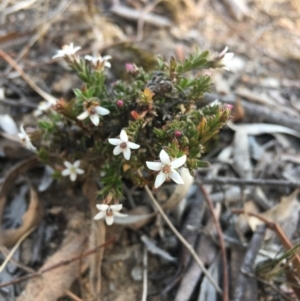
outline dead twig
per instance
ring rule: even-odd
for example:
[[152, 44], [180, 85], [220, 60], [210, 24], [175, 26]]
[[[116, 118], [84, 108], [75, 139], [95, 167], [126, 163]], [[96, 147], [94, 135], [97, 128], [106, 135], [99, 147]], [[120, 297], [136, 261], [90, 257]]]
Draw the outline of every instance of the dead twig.
[[148, 288], [147, 284], [148, 272], [148, 257], [147, 248], [148, 247], [144, 246], [143, 267], [143, 288], [142, 301], [146, 301], [147, 299], [147, 294]]
[[215, 214], [213, 204], [206, 190], [203, 185], [199, 185], [200, 188], [203, 194], [210, 211], [217, 231], [219, 238], [220, 245], [222, 257], [223, 265], [223, 301], [228, 301], [229, 299], [229, 290], [228, 269], [228, 265], [227, 261], [225, 244], [221, 227], [218, 219]]
[[[290, 240], [286, 235], [278, 223], [268, 219], [261, 215], [257, 213], [247, 211], [247, 214], [255, 217], [263, 221], [270, 229], [274, 230], [285, 248], [287, 250], [294, 248], [294, 247]], [[298, 281], [297, 277], [300, 278], [300, 255], [296, 253], [293, 256], [292, 261], [294, 268], [294, 273], [290, 272], [286, 273], [287, 278], [290, 282], [293, 289], [298, 298], [300, 299], [300, 289], [297, 285]], [[232, 209], [231, 212], [235, 214], [245, 214], [245, 210], [239, 209]], [[295, 272], [297, 276], [294, 275]]]
[[23, 241], [34, 231], [36, 227], [32, 227], [34, 228], [31, 228], [22, 235], [6, 257], [3, 263], [1, 264], [0, 269], [0, 274], [3, 271], [6, 266], [13, 256], [15, 252]]
[[0, 102], [7, 105], [12, 106], [20, 107], [20, 106], [36, 109], [38, 106], [36, 104], [24, 101], [21, 100], [23, 99], [19, 100], [21, 101], [12, 99], [6, 98], [2, 99], [0, 99]]
[[[197, 254], [192, 246], [191, 246], [174, 226], [166, 214], [153, 195], [148, 185], [145, 185], [145, 189], [152, 201], [157, 210], [161, 215], [170, 228], [177, 237], [181, 242], [189, 251], [194, 259], [197, 263], [200, 268], [211, 283], [219, 294], [222, 294], [222, 290], [211, 276], [210, 274]], [[142, 175], [140, 171], [138, 171], [140, 176], [142, 177]]]
[[56, 98], [49, 94], [44, 91], [35, 84], [32, 80], [12, 58], [6, 53], [0, 49], [0, 57], [4, 57], [2, 58], [7, 61], [20, 75], [29, 86], [38, 94], [44, 99], [50, 102], [56, 102]]
[[147, 5], [143, 10], [140, 17], [138, 18], [137, 31], [137, 41], [142, 41], [143, 39], [143, 31], [145, 20], [145, 16], [151, 12], [155, 7], [156, 6], [162, 1], [160, 0], [155, 0], [154, 2]]
[[265, 235], [266, 229], [266, 225], [261, 225], [257, 227], [257, 228], [248, 246], [248, 249], [246, 253], [241, 267], [240, 272], [238, 277], [233, 300], [236, 301], [252, 301], [254, 297], [253, 287], [256, 286], [256, 280], [249, 277], [249, 273], [253, 273], [253, 267], [255, 259], [262, 243]]
[[98, 246], [83, 253], [78, 256], [58, 262], [58, 263], [51, 266], [33, 274], [31, 274], [21, 277], [15, 279], [11, 281], [0, 284], [0, 288], [10, 285], [25, 281], [35, 277], [37, 277], [61, 266], [70, 264], [71, 263], [82, 258], [90, 255], [96, 252], [101, 248], [103, 248], [112, 243], [118, 238], [116, 236], [106, 241], [105, 243]]
[[84, 301], [82, 299], [77, 296], [69, 290], [68, 289], [65, 293], [65, 295], [69, 297], [75, 301]]
[[[291, 298], [285, 294], [273, 284], [268, 281], [265, 280], [255, 275], [256, 280], [270, 287], [276, 292], [281, 295], [282, 298], [286, 301], [291, 301]], [[254, 278], [254, 275], [249, 274], [249, 276], [253, 276]]]
[[[297, 118], [293, 118], [285, 114], [275, 112], [271, 109], [267, 107], [261, 105], [250, 103], [246, 101], [241, 100], [240, 102], [246, 113], [246, 116], [250, 118], [255, 120], [259, 116], [260, 121], [265, 122], [282, 125], [295, 130], [299, 131], [300, 126], [300, 122]], [[203, 97], [204, 102], [210, 103], [217, 99], [222, 102], [230, 104], [235, 105], [236, 101], [236, 96], [223, 96], [216, 94], [205, 93]]]
[[206, 184], [227, 185], [234, 185], [247, 186], [245, 185], [252, 186], [259, 186], [280, 187], [300, 188], [300, 182], [287, 180], [264, 179], [243, 179], [239, 178], [219, 177], [215, 177], [213, 178], [201, 178], [198, 181], [199, 184]]
[[139, 20], [139, 18], [143, 17], [145, 23], [160, 27], [169, 27], [171, 26], [171, 22], [166, 18], [158, 15], [149, 13], [145, 14], [143, 12], [132, 9], [122, 5], [115, 5], [111, 7], [110, 11], [114, 14], [120, 17], [131, 20]]
[[[61, 1], [61, 2], [58, 7], [52, 14], [50, 18], [45, 22], [45, 20], [42, 21], [42, 24], [38, 24], [37, 29], [37, 33], [33, 36], [32, 37], [27, 44], [20, 52], [16, 58], [15, 61], [17, 63], [20, 61], [29, 50], [41, 37], [45, 35], [50, 28], [55, 22], [71, 4], [74, 0], [70, 1]], [[11, 70], [12, 65], [3, 72], [7, 75]]]

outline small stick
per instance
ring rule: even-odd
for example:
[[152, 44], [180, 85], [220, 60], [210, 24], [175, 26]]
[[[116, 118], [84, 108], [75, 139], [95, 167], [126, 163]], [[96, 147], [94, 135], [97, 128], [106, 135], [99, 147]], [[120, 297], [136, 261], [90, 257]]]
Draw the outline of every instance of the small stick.
[[29, 86], [38, 94], [47, 101], [52, 102], [56, 101], [56, 98], [49, 94], [44, 91], [36, 85], [33, 81], [22, 69], [9, 55], [0, 49], [0, 57], [3, 57], [20, 75]]
[[88, 256], [98, 251], [99, 248], [105, 247], [115, 241], [117, 237], [116, 236], [106, 241], [105, 243], [98, 246], [83, 253], [78, 256], [66, 260], [60, 261], [60, 262], [42, 270], [38, 272], [21, 277], [15, 279], [7, 282], [3, 283], [0, 284], [0, 288], [5, 287], [9, 285], [15, 284], [32, 278], [40, 276], [45, 273], [57, 268], [61, 266], [69, 264], [84, 257]]
[[65, 290], [65, 295], [69, 297], [75, 301], [84, 301], [82, 299], [77, 296], [69, 290], [67, 290], [66, 292]]
[[147, 293], [148, 289], [147, 285], [148, 267], [148, 257], [147, 248], [148, 247], [144, 246], [143, 267], [143, 290], [142, 301], [146, 301], [147, 299]]
[[4, 261], [0, 267], [0, 273], [2, 272], [10, 260], [13, 256], [15, 252], [26, 237], [30, 235], [35, 229], [35, 227], [34, 227], [30, 229], [22, 235], [14, 246], [6, 257]]
[[228, 301], [229, 299], [229, 293], [228, 289], [229, 285], [228, 280], [228, 266], [226, 254], [226, 250], [222, 231], [219, 221], [216, 216], [214, 210], [212, 201], [209, 196], [204, 186], [203, 185], [199, 185], [200, 188], [208, 205], [210, 211], [214, 222], [216, 227], [217, 232], [219, 237], [223, 264], [223, 301]]
[[[182, 243], [189, 251], [194, 259], [208, 279], [214, 287], [219, 294], [222, 294], [222, 290], [211, 276], [207, 269], [205, 267], [203, 263], [193, 248], [177, 230], [172, 223], [166, 214], [153, 195], [148, 185], [145, 185], [145, 189], [152, 201], [156, 208], [170, 228], [177, 237]], [[141, 177], [142, 177], [140, 170], [138, 172]]]
[[266, 229], [266, 225], [261, 225], [257, 227], [257, 228], [252, 238], [242, 264], [238, 278], [234, 294], [233, 300], [236, 301], [250, 300], [251, 296], [251, 293], [253, 293], [252, 298], [255, 293], [256, 292], [252, 292], [253, 286], [255, 285], [255, 281], [253, 279], [249, 279], [249, 275], [245, 273], [253, 273], [253, 267], [255, 259], [263, 241], [265, 235]]
[[[261, 215], [256, 213], [250, 212], [247, 211], [247, 214], [256, 217], [261, 220], [271, 229], [276, 232], [282, 243], [286, 250], [290, 250], [294, 247], [290, 240], [286, 235], [278, 223], [268, 219]], [[296, 253], [295, 253], [292, 260], [294, 267], [294, 272], [298, 275], [296, 276], [291, 272], [286, 273], [287, 277], [287, 279], [292, 283], [297, 285], [292, 285], [291, 285], [295, 293], [300, 300], [300, 288], [297, 286], [298, 281], [297, 276], [299, 279], [300, 273], [300, 256]], [[245, 210], [239, 209], [232, 209], [231, 212], [235, 214], [245, 214]]]
[[296, 181], [283, 180], [265, 179], [241, 179], [237, 178], [221, 177], [215, 177], [213, 178], [200, 178], [200, 179], [197, 184], [204, 184], [233, 185], [238, 185], [242, 186], [246, 185], [253, 186], [257, 186], [284, 187], [299, 188], [300, 186], [300, 182]]

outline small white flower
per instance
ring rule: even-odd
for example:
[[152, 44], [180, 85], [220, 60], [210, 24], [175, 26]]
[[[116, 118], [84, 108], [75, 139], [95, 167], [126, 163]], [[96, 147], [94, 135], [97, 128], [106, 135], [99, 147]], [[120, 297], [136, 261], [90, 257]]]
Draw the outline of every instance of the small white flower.
[[20, 128], [20, 133], [18, 133], [18, 138], [19, 136], [20, 141], [23, 145], [26, 148], [32, 151], [36, 151], [37, 150], [35, 146], [33, 146], [32, 142], [31, 144], [31, 140], [27, 133], [25, 131], [23, 125], [21, 125]]
[[49, 100], [48, 100], [40, 102], [37, 108], [34, 112], [34, 116], [39, 116], [49, 109], [58, 102], [56, 101], [58, 100], [53, 99], [53, 100], [51, 99]]
[[160, 158], [161, 162], [151, 162], [147, 161], [146, 164], [148, 168], [155, 171], [159, 171], [155, 181], [154, 187], [157, 188], [163, 184], [166, 180], [170, 178], [178, 184], [184, 184], [184, 182], [180, 175], [175, 169], [183, 165], [186, 161], [186, 155], [180, 157], [173, 160], [170, 157], [165, 151], [166, 150], [161, 150], [160, 154]]
[[228, 51], [228, 47], [226, 46], [222, 52], [218, 55], [219, 60], [219, 64], [223, 67], [222, 68], [228, 71], [230, 71], [230, 63], [229, 61], [233, 58], [234, 54], [235, 53], [230, 52], [226, 52]]
[[68, 44], [70, 45], [64, 45], [62, 48], [62, 50], [58, 50], [56, 55], [53, 56], [53, 58], [64, 57], [69, 56], [67, 57], [72, 56], [77, 52], [77, 51], [81, 49], [82, 48], [78, 46], [76, 47], [73, 46], [73, 43]]
[[96, 206], [99, 211], [100, 209], [100, 212], [99, 213], [95, 215], [94, 220], [98, 220], [104, 217], [105, 217], [106, 223], [108, 225], [112, 225], [114, 221], [114, 216], [118, 216], [123, 217], [128, 215], [124, 214], [123, 214], [119, 212], [122, 208], [122, 204], [113, 205], [101, 204], [97, 204]]
[[92, 62], [92, 63], [95, 67], [102, 66], [109, 68], [111, 67], [111, 63], [107, 61], [112, 58], [112, 57], [108, 55], [103, 57], [99, 55], [95, 57], [88, 55], [87, 54], [84, 58], [87, 60]]
[[125, 131], [126, 130], [122, 130], [120, 134], [120, 138], [110, 138], [108, 139], [109, 143], [116, 146], [113, 151], [114, 156], [115, 155], [119, 155], [122, 151], [123, 152], [124, 158], [127, 160], [129, 160], [131, 155], [131, 150], [129, 149], [137, 149], [141, 146], [137, 144], [129, 141], [127, 134]]
[[77, 177], [78, 174], [83, 174], [84, 172], [85, 171], [79, 168], [80, 164], [80, 160], [78, 160], [73, 163], [73, 164], [67, 161], [64, 162], [66, 169], [63, 170], [61, 174], [64, 176], [70, 176], [71, 181], [75, 181]]
[[107, 115], [111, 112], [109, 110], [103, 107], [99, 106], [92, 106], [87, 109], [77, 117], [77, 119], [82, 120], [87, 118], [88, 117], [89, 117], [92, 123], [96, 126], [98, 126], [100, 121], [100, 120], [99, 116], [103, 115]]
[[210, 105], [211, 107], [217, 105], [221, 105], [220, 101], [217, 99], [214, 100], [214, 101], [210, 103]]

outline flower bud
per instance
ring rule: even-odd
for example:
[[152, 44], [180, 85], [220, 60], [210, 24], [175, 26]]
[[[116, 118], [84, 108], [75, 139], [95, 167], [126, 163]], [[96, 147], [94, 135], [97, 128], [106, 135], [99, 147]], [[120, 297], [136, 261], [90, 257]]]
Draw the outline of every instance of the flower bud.
[[124, 104], [123, 100], [117, 100], [116, 105], [117, 103], [118, 108], [119, 106], [120, 108], [124, 106]]
[[135, 76], [139, 74], [139, 70], [135, 64], [130, 63], [126, 63], [125, 66], [127, 73], [133, 75], [131, 76]]
[[179, 138], [180, 137], [182, 136], [182, 132], [178, 130], [177, 129], [174, 133], [175, 137]]

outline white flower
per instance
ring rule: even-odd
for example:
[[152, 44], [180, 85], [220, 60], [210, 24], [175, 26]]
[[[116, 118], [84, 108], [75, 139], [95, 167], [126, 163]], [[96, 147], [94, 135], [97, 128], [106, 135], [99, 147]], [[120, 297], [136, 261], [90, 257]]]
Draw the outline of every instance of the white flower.
[[64, 176], [70, 176], [71, 181], [75, 181], [77, 177], [77, 174], [83, 174], [84, 172], [85, 171], [79, 168], [80, 164], [80, 160], [78, 160], [73, 163], [73, 164], [67, 161], [64, 162], [66, 169], [63, 170], [61, 174]]
[[120, 213], [119, 212], [122, 208], [122, 204], [113, 205], [101, 204], [97, 204], [96, 206], [99, 211], [100, 209], [100, 211], [94, 218], [94, 220], [98, 220], [104, 217], [105, 217], [106, 223], [108, 225], [112, 225], [114, 221], [114, 216], [118, 216], [123, 217], [128, 215]]
[[20, 133], [18, 133], [18, 136], [20, 140], [24, 147], [32, 151], [36, 151], [37, 150], [35, 146], [33, 146], [32, 142], [31, 144], [31, 140], [27, 133], [25, 131], [23, 125], [21, 125], [20, 128]]
[[62, 50], [58, 50], [56, 55], [53, 56], [53, 58], [64, 57], [69, 56], [67, 57], [72, 56], [77, 52], [77, 51], [81, 49], [82, 48], [78, 46], [76, 47], [73, 46], [73, 43], [70, 43], [70, 45], [64, 45], [62, 48]]
[[210, 105], [211, 107], [217, 105], [221, 105], [220, 101], [217, 99], [214, 100], [214, 101], [210, 103]]
[[222, 52], [218, 55], [219, 60], [219, 64], [223, 67], [222, 68], [228, 71], [230, 71], [230, 63], [229, 61], [233, 58], [234, 54], [235, 53], [230, 52], [226, 52], [228, 51], [228, 47], [226, 46]]
[[170, 178], [174, 180], [177, 184], [184, 184], [184, 182], [180, 175], [175, 169], [185, 164], [186, 160], [186, 155], [180, 157], [173, 160], [171, 159], [167, 153], [163, 150], [161, 150], [160, 154], [160, 158], [161, 162], [151, 162], [147, 161], [146, 164], [148, 168], [155, 171], [159, 171], [155, 181], [154, 187], [157, 188], [163, 184], [166, 180]]
[[89, 117], [92, 123], [96, 126], [98, 126], [100, 121], [99, 115], [106, 115], [110, 113], [111, 112], [107, 109], [103, 107], [99, 106], [94, 106], [87, 108], [85, 111], [78, 116], [77, 115], [77, 119], [82, 120], [87, 118], [88, 117]]
[[116, 146], [113, 151], [114, 156], [115, 155], [119, 155], [122, 151], [123, 152], [124, 158], [127, 160], [129, 160], [131, 155], [131, 150], [129, 149], [137, 149], [141, 146], [137, 144], [129, 141], [127, 134], [125, 131], [126, 130], [122, 130], [120, 134], [120, 138], [112, 138], [108, 139], [109, 143]]
[[44, 101], [40, 102], [37, 108], [34, 112], [34, 116], [39, 116], [49, 109], [58, 102], [57, 101], [56, 99], [51, 99]]
[[87, 60], [92, 62], [92, 63], [95, 67], [102, 66], [109, 68], [111, 67], [111, 63], [107, 61], [112, 58], [112, 57], [108, 55], [103, 57], [99, 55], [95, 57], [88, 55], [87, 54], [84, 58]]

